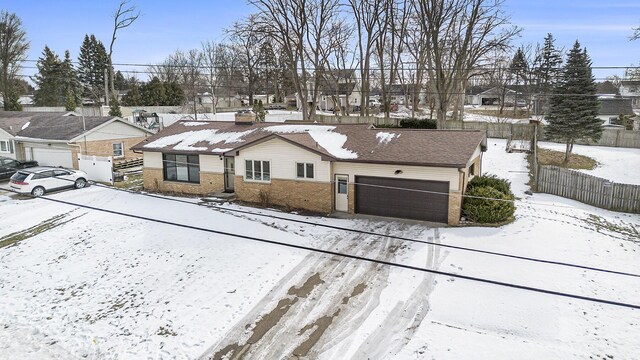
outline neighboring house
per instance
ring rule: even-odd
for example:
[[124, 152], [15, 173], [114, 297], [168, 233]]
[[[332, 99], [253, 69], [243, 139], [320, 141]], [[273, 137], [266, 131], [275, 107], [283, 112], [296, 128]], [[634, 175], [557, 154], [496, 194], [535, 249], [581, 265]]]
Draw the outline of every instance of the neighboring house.
[[457, 224], [460, 218], [463, 192], [470, 177], [481, 173], [481, 154], [486, 148], [485, 133], [480, 131], [377, 129], [370, 125], [349, 125], [287, 124], [179, 121], [131, 148], [144, 154], [144, 187], [149, 190], [203, 195], [223, 191], [235, 193], [239, 200], [255, 203], [266, 203], [324, 213], [341, 212], [358, 213]]
[[78, 154], [102, 156], [111, 156], [115, 159], [126, 159], [140, 156], [132, 152], [129, 148], [153, 133], [118, 117], [103, 117], [99, 116], [83, 117], [71, 112], [49, 112], [45, 113], [31, 112], [8, 112], [0, 111], [0, 155], [6, 156], [20, 160], [36, 160], [42, 165], [78, 168]]
[[[419, 84], [393, 84], [389, 90], [389, 99], [391, 104], [404, 105], [411, 105], [413, 100], [413, 96], [417, 93], [417, 98], [420, 103], [424, 103], [426, 97]], [[376, 99], [380, 102], [382, 102], [382, 89], [376, 88], [377, 89], [372, 89], [369, 95], [369, 99]]]
[[[307, 83], [308, 98], [307, 99], [308, 105], [311, 106], [315, 95], [316, 109], [324, 111], [338, 111], [344, 109], [349, 113], [352, 112], [354, 107], [360, 105], [360, 97], [361, 91], [359, 82], [353, 69], [345, 70], [332, 70], [324, 72], [320, 81], [317, 92], [314, 92], [314, 79], [309, 80]], [[296, 107], [299, 109], [303, 108], [300, 96], [296, 94]]]
[[522, 94], [511, 86], [503, 87], [494, 87], [477, 92], [483, 88], [477, 87], [472, 87], [471, 92], [467, 95], [465, 100], [467, 105], [500, 105], [503, 100], [506, 107], [507, 106], [513, 106], [517, 95], [520, 101], [523, 99]]
[[640, 80], [621, 80], [619, 91], [621, 96], [627, 98], [631, 99], [632, 107], [636, 109], [640, 109]]
[[620, 116], [621, 115], [631, 118], [635, 116], [632, 106], [632, 99], [620, 97], [611, 98], [609, 97], [599, 97], [600, 105], [598, 112], [598, 116], [603, 122], [603, 126], [617, 125], [621, 125], [617, 123]]

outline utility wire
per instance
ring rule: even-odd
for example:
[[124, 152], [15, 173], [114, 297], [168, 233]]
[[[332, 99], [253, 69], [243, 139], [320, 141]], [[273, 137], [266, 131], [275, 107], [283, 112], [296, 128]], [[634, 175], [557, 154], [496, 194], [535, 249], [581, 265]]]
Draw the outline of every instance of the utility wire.
[[[632, 273], [577, 264], [522, 256], [460, 246], [444, 244], [431, 241], [422, 240], [390, 235], [381, 235], [377, 233], [364, 230], [360, 230], [308, 221], [295, 219], [274, 215], [265, 214], [243, 210], [226, 208], [207, 203], [206, 207], [215, 209], [222, 212], [226, 211], [281, 220], [315, 226], [361, 234], [385, 237], [392, 239], [441, 247], [501, 257], [560, 266], [613, 274], [640, 278], [640, 274], [636, 274]], [[165, 197], [147, 193], [140, 193], [101, 184], [92, 181], [91, 184], [95, 186], [121, 192], [181, 203], [192, 205], [203, 206], [199, 204], [179, 199]], [[31, 173], [30, 171], [18, 170], [22, 172]], [[74, 180], [66, 179], [61, 179], [72, 182]]]
[[[237, 238], [264, 243], [329, 255], [352, 259], [377, 264], [420, 272], [452, 277], [470, 281], [483, 283], [515, 289], [544, 294], [614, 306], [638, 310], [640, 310], [640, 305], [568, 293], [523, 285], [493, 280], [485, 278], [463, 275], [398, 263], [382, 260], [375, 259], [328, 250], [320, 249], [302, 245], [291, 244], [257, 237], [238, 234], [183, 224], [136, 215], [92, 206], [65, 201], [44, 196], [39, 198], [48, 201], [62, 204], [131, 218], [199, 231]], [[18, 192], [10, 189], [8, 191], [16, 193]]]

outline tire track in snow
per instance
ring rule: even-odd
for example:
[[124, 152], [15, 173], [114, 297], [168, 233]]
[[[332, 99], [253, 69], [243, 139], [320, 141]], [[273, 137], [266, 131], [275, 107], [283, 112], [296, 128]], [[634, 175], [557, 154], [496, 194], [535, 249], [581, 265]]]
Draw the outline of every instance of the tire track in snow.
[[[359, 299], [363, 297], [378, 296], [381, 290], [375, 291], [370, 290], [382, 288], [381, 283], [385, 283], [389, 271], [374, 264], [364, 264], [356, 260], [325, 256], [316, 254], [309, 254], [303, 261], [280, 281], [269, 294], [255, 306], [253, 310], [233, 327], [224, 338], [204, 354], [202, 359], [233, 358], [251, 359], [256, 358], [281, 358], [286, 355], [293, 356], [304, 354], [314, 354], [313, 349], [316, 344], [320, 343], [324, 333], [333, 321], [341, 321], [346, 316], [362, 321], [368, 315], [354, 310], [350, 316], [347, 310], [352, 299]], [[399, 245], [390, 243], [389, 239], [360, 233], [354, 237], [344, 238], [344, 232], [335, 231], [315, 236], [323, 237], [324, 248], [351, 253], [357, 253], [391, 260]], [[371, 230], [385, 234], [398, 230], [397, 223], [368, 223], [375, 226]], [[314, 282], [313, 287], [305, 296], [296, 296], [295, 292], [299, 289], [305, 288], [312, 277], [318, 277], [321, 281]], [[270, 319], [270, 326], [265, 332], [263, 319]], [[261, 336], [253, 337], [257, 329]], [[367, 307], [368, 312], [372, 311], [375, 307]], [[274, 314], [279, 315], [274, 319]]]

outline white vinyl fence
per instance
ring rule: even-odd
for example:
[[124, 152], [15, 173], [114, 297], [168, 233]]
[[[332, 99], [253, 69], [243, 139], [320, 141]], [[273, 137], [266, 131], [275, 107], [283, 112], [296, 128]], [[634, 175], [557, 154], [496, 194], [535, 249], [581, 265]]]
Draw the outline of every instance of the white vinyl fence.
[[105, 157], [86, 155], [79, 155], [78, 160], [79, 169], [87, 173], [88, 175], [88, 180], [113, 184], [113, 162], [112, 157]]

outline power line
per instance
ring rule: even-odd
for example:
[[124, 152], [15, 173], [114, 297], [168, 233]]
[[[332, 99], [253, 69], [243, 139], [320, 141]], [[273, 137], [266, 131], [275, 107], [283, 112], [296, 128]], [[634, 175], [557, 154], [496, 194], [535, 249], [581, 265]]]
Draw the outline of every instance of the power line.
[[[121, 66], [134, 67], [179, 69], [181, 68], [210, 70], [211, 69], [243, 69], [247, 66], [213, 65], [191, 64], [174, 64], [128, 63], [113, 63], [112, 66]], [[640, 65], [629, 65], [625, 66], [615, 65], [593, 65], [589, 66], [569, 67], [572, 69], [588, 68], [600, 70], [613, 69], [640, 69]], [[423, 65], [421, 62], [413, 61], [405, 61], [397, 66], [398, 70], [432, 70], [432, 67]], [[436, 70], [443, 70], [447, 71], [458, 70], [468, 71], [472, 70], [481, 71], [488, 71], [500, 69], [508, 69], [508, 67], [485, 66], [474, 67], [444, 67]], [[286, 70], [302, 70], [302, 66], [276, 66], [275, 68]], [[370, 66], [367, 70], [388, 70], [381, 67]], [[39, 59], [25, 59], [24, 62], [38, 63]], [[251, 67], [254, 69], [272, 69], [272, 67], [258, 66]], [[313, 66], [305, 66], [305, 70], [310, 71], [314, 71], [317, 69]], [[360, 70], [363, 68], [357, 67], [350, 67], [344, 70]], [[327, 68], [319, 68], [318, 71], [328, 72], [332, 70]], [[406, 68], [402, 64], [412, 64], [416, 66]], [[70, 64], [79, 64], [79, 61], [71, 61]], [[567, 67], [557, 67], [558, 70]], [[537, 66], [531, 69], [538, 69]]]
[[[640, 274], [631, 273], [614, 270], [598, 268], [590, 266], [522, 256], [491, 251], [454, 245], [443, 244], [430, 241], [409, 238], [391, 235], [383, 235], [392, 239], [441, 247], [502, 257], [533, 262], [543, 263], [560, 266], [613, 274], [640, 278]], [[293, 219], [275, 215], [271, 215], [236, 209], [231, 209], [213, 205], [206, 206], [223, 212], [225, 211], [264, 217], [315, 226], [368, 235], [383, 236], [376, 233], [367, 231], [318, 223], [309, 221]], [[159, 199], [200, 206], [192, 202], [145, 193], [139, 193], [100, 184], [95, 182], [90, 182], [95, 186], [116, 191]], [[31, 173], [33, 172], [20, 170], [23, 172]], [[63, 179], [71, 182], [73, 180]], [[444, 195], [446, 193], [439, 193]]]
[[[150, 218], [138, 215], [125, 213], [117, 211], [69, 202], [44, 196], [39, 198], [41, 199], [62, 204], [116, 215], [178, 227], [210, 233], [264, 243], [335, 256], [346, 258], [415, 271], [451, 277], [466, 280], [532, 292], [597, 303], [608, 305], [640, 310], [640, 305], [574, 294], [539, 288], [483, 278], [452, 273], [409, 265], [396, 263], [388, 261], [375, 259], [328, 250], [314, 248], [308, 246], [292, 244], [251, 236], [232, 233], [162, 220]], [[10, 192], [19, 193], [9, 189]]]

